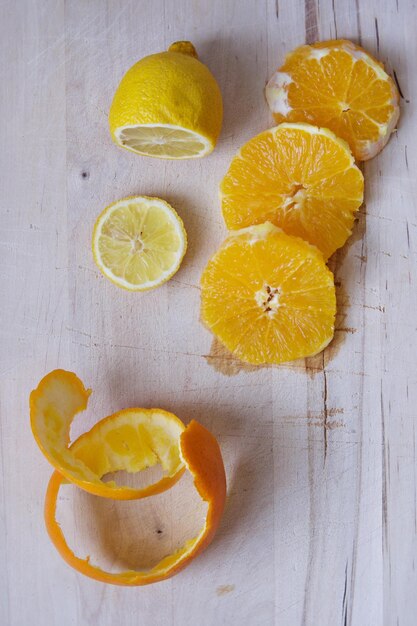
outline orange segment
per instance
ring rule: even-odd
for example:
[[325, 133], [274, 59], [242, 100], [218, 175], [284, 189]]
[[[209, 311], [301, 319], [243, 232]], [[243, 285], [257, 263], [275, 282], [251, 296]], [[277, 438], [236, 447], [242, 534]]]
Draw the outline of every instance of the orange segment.
[[363, 178], [346, 143], [334, 135], [331, 131], [306, 124], [284, 124], [259, 134], [244, 145], [233, 159], [220, 187], [223, 215], [228, 229], [238, 229], [269, 220], [289, 234], [299, 236], [318, 247], [326, 259], [338, 248], [344, 245], [351, 232], [356, 211], [363, 201]]
[[209, 262], [201, 278], [202, 295], [201, 314], [203, 322], [232, 353], [242, 360], [254, 364], [279, 363], [316, 354], [326, 347], [333, 337], [336, 306], [333, 276], [326, 266], [320, 252], [315, 247], [300, 239], [288, 235], [269, 222], [238, 231], [230, 235]]
[[[40, 448], [50, 463], [67, 479], [87, 491], [99, 496], [125, 500], [145, 497], [166, 490], [180, 478], [184, 471], [184, 465], [178, 451], [179, 439], [185, 425], [174, 415], [161, 409], [127, 409], [102, 420], [69, 447], [70, 426], [76, 413], [85, 409], [91, 390], [86, 390], [82, 382], [74, 373], [63, 370], [54, 370], [43, 378], [30, 397], [30, 411], [32, 432]], [[106, 474], [117, 471], [137, 472], [161, 463], [164, 475], [159, 481], [141, 489], [118, 485], [113, 481], [105, 482], [101, 479]]]
[[185, 467], [194, 476], [194, 484], [201, 497], [208, 505], [205, 523], [200, 533], [186, 542], [184, 546], [174, 553], [167, 556], [149, 571], [136, 571], [130, 570], [118, 573], [108, 572], [92, 564], [90, 557], [83, 559], [75, 555], [68, 545], [61, 528], [56, 519], [57, 498], [64, 479], [58, 472], [54, 472], [49, 483], [45, 503], [45, 520], [48, 533], [54, 545], [65, 561], [72, 567], [81, 573], [96, 580], [117, 585], [133, 586], [144, 585], [167, 579], [183, 569], [203, 550], [210, 544], [218, 527], [224, 507], [226, 495], [226, 478], [220, 449], [215, 437], [200, 424], [193, 420], [181, 433], [178, 450]]
[[356, 159], [365, 160], [372, 158], [385, 146], [398, 121], [399, 115], [399, 94], [394, 82], [386, 73], [382, 64], [360, 47], [347, 40], [335, 40], [299, 47], [287, 56], [283, 65], [271, 78], [266, 87], [266, 98], [276, 121], [307, 122], [328, 128], [347, 141]]

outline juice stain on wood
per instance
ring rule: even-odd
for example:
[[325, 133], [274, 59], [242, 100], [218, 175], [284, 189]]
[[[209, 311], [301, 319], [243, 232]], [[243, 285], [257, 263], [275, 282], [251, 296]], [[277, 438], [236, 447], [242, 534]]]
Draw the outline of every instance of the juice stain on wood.
[[234, 590], [235, 589], [235, 585], [231, 584], [232, 585], [222, 585], [218, 587], [217, 586], [216, 593], [219, 596], [223, 596], [228, 594]]
[[228, 376], [236, 375], [242, 372], [253, 372], [258, 370], [261, 368], [267, 368], [267, 365], [263, 366], [252, 365], [242, 361], [236, 357], [215, 337], [212, 342], [210, 352], [205, 358], [208, 364], [221, 374]]
[[[341, 347], [344, 342], [347, 335], [356, 333], [357, 329], [349, 326], [346, 323], [349, 306], [349, 295], [344, 286], [342, 278], [338, 274], [343, 265], [351, 247], [357, 242], [363, 239], [366, 231], [366, 206], [364, 203], [357, 214], [358, 218], [351, 236], [343, 247], [338, 250], [329, 260], [328, 264], [329, 268], [333, 273], [336, 293], [337, 307], [335, 322], [335, 331], [333, 339], [323, 352], [311, 357], [304, 358], [304, 368], [311, 378], [323, 371], [339, 352]], [[365, 263], [367, 259], [363, 256], [360, 263]]]
[[349, 297], [340, 281], [335, 280], [337, 308], [335, 323], [335, 331], [333, 339], [323, 352], [300, 361], [304, 361], [304, 367], [309, 376], [313, 377], [318, 373], [323, 371], [339, 352], [347, 334], [355, 334], [356, 328], [346, 326], [346, 321], [349, 304]]

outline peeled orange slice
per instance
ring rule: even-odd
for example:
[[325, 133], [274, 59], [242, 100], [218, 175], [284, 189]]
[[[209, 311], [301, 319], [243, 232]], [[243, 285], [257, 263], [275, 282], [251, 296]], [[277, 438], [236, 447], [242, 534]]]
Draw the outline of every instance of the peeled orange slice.
[[266, 87], [266, 99], [277, 123], [286, 122], [307, 122], [328, 128], [347, 141], [356, 159], [361, 160], [370, 159], [382, 150], [396, 126], [399, 116], [399, 93], [393, 81], [384, 70], [384, 66], [363, 49], [347, 40], [334, 40], [299, 47], [287, 56], [282, 67], [273, 74]]
[[[169, 578], [184, 568], [211, 542], [219, 524], [226, 498], [226, 477], [220, 449], [215, 437], [194, 419], [187, 427], [174, 415], [160, 409], [127, 409], [102, 420], [69, 446], [69, 428], [75, 413], [84, 409], [90, 393], [74, 373], [57, 369], [46, 376], [32, 393], [30, 400], [32, 430], [41, 450], [58, 471], [53, 472], [47, 491], [45, 503], [45, 521], [49, 536], [64, 560], [80, 573], [100, 581], [120, 585], [144, 585]], [[177, 481], [185, 470], [192, 475], [194, 486], [202, 500], [208, 504], [204, 526], [197, 535], [186, 541], [180, 549], [165, 557], [151, 569], [139, 571], [108, 572], [94, 565], [90, 557], [80, 558], [70, 549], [56, 517], [57, 501], [61, 485], [68, 481], [96, 495], [118, 499], [141, 498], [165, 491]], [[160, 463], [166, 474], [161, 480], [141, 490], [118, 486], [113, 482], [106, 483], [101, 480], [107, 473], [120, 470], [138, 472]]]
[[223, 215], [228, 229], [237, 229], [269, 221], [282, 228], [286, 233], [301, 237], [319, 248], [326, 259], [345, 243], [351, 233], [356, 211], [363, 201], [363, 175], [355, 163], [347, 144], [328, 130], [307, 124], [283, 123], [254, 137], [243, 146], [233, 159], [220, 187]]
[[118, 201], [107, 207], [98, 218], [94, 228], [92, 246], [94, 259], [101, 272], [117, 286], [133, 291], [143, 291], [155, 288], [167, 281], [179, 268], [186, 250], [187, 240], [183, 222], [174, 209], [165, 200], [143, 196], [135, 196]]
[[269, 222], [231, 233], [206, 267], [201, 278], [202, 295], [201, 312], [202, 320], [220, 341], [238, 358], [252, 364], [279, 363], [317, 354], [327, 346], [333, 337], [336, 307], [335, 290], [332, 274], [325, 264], [322, 256], [318, 249], [302, 240], [288, 235]]

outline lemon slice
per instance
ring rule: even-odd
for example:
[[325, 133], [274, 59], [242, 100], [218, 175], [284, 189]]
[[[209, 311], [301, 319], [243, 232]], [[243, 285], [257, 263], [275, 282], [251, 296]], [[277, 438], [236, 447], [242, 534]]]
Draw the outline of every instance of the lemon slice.
[[94, 259], [101, 272], [117, 286], [133, 291], [142, 291], [155, 288], [167, 281], [179, 268], [186, 250], [187, 240], [183, 222], [174, 209], [166, 202], [158, 198], [143, 196], [137, 196], [120, 200], [107, 207], [98, 218], [94, 228], [92, 246]]
[[172, 44], [167, 51], [150, 55], [141, 59], [128, 70], [122, 79], [115, 93], [109, 112], [109, 123], [111, 135], [116, 144], [140, 155], [168, 159], [182, 159], [202, 157], [211, 153], [215, 146], [221, 129], [223, 111], [221, 91], [214, 77], [206, 66], [198, 60], [196, 51], [191, 42], [183, 41]]

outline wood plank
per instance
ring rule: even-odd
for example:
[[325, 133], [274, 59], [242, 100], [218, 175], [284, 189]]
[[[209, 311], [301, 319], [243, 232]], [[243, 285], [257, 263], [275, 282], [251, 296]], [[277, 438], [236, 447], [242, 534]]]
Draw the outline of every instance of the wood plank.
[[0, 549], [2, 566], [0, 570], [0, 624], [21, 626], [34, 622], [59, 623], [62, 613], [68, 625], [76, 621], [77, 606], [64, 588], [56, 595], [57, 574], [61, 564], [45, 556], [50, 549], [44, 528], [42, 510], [44, 489], [51, 469], [41, 461], [28, 424], [28, 395], [36, 379], [45, 372], [66, 361], [67, 347], [63, 331], [67, 301], [67, 279], [66, 230], [64, 9], [63, 2], [6, 2], [1, 3], [0, 65], [5, 87], [0, 100], [0, 121], [3, 141], [0, 153], [1, 179], [1, 309], [0, 444], [1, 466], [0, 493]]

